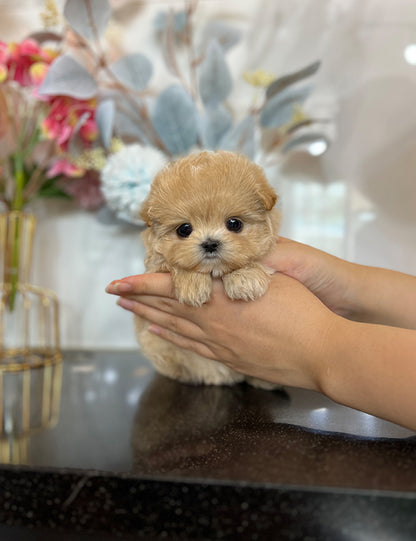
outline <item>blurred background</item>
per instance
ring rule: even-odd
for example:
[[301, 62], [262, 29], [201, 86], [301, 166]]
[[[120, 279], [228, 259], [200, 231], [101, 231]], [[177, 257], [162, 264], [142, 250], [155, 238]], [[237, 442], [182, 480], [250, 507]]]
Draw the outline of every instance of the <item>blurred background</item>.
[[[238, 32], [239, 41], [227, 52], [227, 63], [233, 78], [233, 87], [227, 99], [237, 116], [255, 104], [261, 89], [246, 75], [261, 70], [273, 79], [301, 70], [319, 60], [321, 64], [311, 81], [313, 89], [302, 104], [301, 118], [321, 119], [322, 145], [300, 144], [287, 154], [257, 160], [264, 166], [270, 181], [279, 194], [283, 218], [282, 234], [358, 263], [387, 267], [412, 274], [416, 274], [416, 112], [416, 3], [410, 0], [276, 0], [200, 0], [195, 6], [193, 21], [195, 29], [220, 21]], [[143, 250], [140, 239], [141, 227], [109, 216], [104, 207], [94, 211], [78, 208], [70, 201], [58, 199], [37, 199], [29, 206], [38, 218], [32, 283], [53, 289], [59, 297], [61, 314], [61, 346], [67, 349], [131, 349], [136, 347], [131, 316], [115, 306], [115, 299], [103, 291], [111, 280], [143, 271]], [[112, 0], [112, 19], [102, 36], [106, 49], [114, 58], [133, 51], [143, 53], [153, 64], [152, 88], [157, 92], [171, 75], [162, 69], [164, 61], [157, 35], [157, 24], [164, 24], [161, 14], [182, 13], [185, 4], [180, 0], [156, 1]], [[42, 26], [41, 14], [45, 4], [41, 1], [0, 0], [0, 41], [19, 41]], [[63, 2], [56, 2], [57, 9], [62, 10]]]

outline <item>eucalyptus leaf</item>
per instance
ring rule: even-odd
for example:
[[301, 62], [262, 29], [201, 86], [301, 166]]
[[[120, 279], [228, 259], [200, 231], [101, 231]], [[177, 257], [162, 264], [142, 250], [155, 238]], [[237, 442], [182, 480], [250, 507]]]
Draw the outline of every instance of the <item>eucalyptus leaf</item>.
[[327, 147], [329, 146], [329, 141], [326, 135], [322, 133], [308, 133], [300, 135], [291, 138], [282, 148], [282, 152], [286, 153], [293, 150], [298, 150], [302, 149], [307, 150], [312, 154], [314, 154], [313, 149], [311, 152], [310, 147], [315, 143], [321, 143]]
[[55, 60], [50, 66], [45, 78], [40, 86], [39, 91], [39, 95], [61, 95], [73, 97], [79, 99], [89, 99], [96, 95], [97, 89], [97, 85], [94, 79], [86, 69], [69, 55], [62, 55]]
[[141, 115], [141, 111], [142, 103], [141, 99], [134, 97], [130, 95], [130, 99], [127, 99], [126, 93], [119, 90], [111, 89], [106, 89], [100, 93], [102, 101], [109, 100], [113, 101], [115, 107], [113, 125], [113, 133], [118, 137], [127, 139], [130, 143], [131, 140], [145, 144], [152, 145], [152, 144], [145, 135], [141, 126], [145, 121]]
[[233, 83], [231, 75], [224, 56], [224, 52], [216, 40], [211, 40], [208, 46], [205, 58], [200, 67], [199, 82], [200, 95], [203, 102], [206, 107], [216, 107], [227, 98], [232, 89]]
[[281, 77], [272, 82], [268, 87], [266, 91], [266, 99], [271, 99], [275, 95], [279, 93], [289, 86], [303, 79], [311, 76], [315, 74], [318, 70], [321, 64], [320, 60], [313, 63], [300, 70], [290, 74]]
[[[188, 17], [187, 12], [184, 10], [177, 12], [173, 13], [173, 29], [175, 33], [180, 33], [185, 30]], [[166, 28], [169, 23], [170, 14], [166, 12], [159, 12], [154, 19], [153, 23], [153, 27], [156, 32], [165, 32]]]
[[149, 61], [147, 57], [139, 53], [133, 53], [124, 56], [111, 65], [110, 69], [114, 76], [123, 84], [137, 91], [142, 91], [148, 84], [152, 75], [153, 70], [151, 62]]
[[212, 20], [207, 23], [203, 31], [202, 44], [202, 49], [205, 50], [209, 42], [213, 39], [215, 39], [225, 52], [226, 52], [239, 42], [241, 38], [241, 32], [237, 29], [221, 21]]
[[107, 149], [110, 147], [114, 124], [115, 109], [115, 105], [113, 100], [104, 100], [98, 104], [95, 114], [95, 118], [100, 135], [101, 140], [105, 148]]
[[91, 40], [101, 35], [106, 27], [111, 16], [111, 9], [108, 0], [67, 0], [64, 7], [63, 13], [68, 23], [74, 31], [86, 39]]
[[80, 131], [83, 125], [87, 122], [90, 117], [90, 112], [86, 112], [80, 116], [73, 130], [71, 137], [69, 141], [68, 150], [71, 155], [75, 157], [80, 155], [85, 149], [85, 144], [80, 135]]
[[160, 33], [161, 49], [162, 55], [167, 68], [174, 76], [180, 78], [180, 70], [178, 64], [175, 31], [175, 16], [173, 11], [170, 11], [168, 15], [166, 15], [166, 23], [163, 32]]
[[236, 151], [246, 155], [248, 157], [253, 160], [255, 155], [255, 126], [253, 116], [248, 116], [235, 126], [229, 130], [221, 140], [218, 146], [218, 148], [225, 150]]
[[146, 136], [141, 128], [139, 121], [126, 112], [116, 110], [114, 120], [114, 131], [118, 137], [125, 139], [130, 139], [136, 142], [139, 142], [145, 145], [153, 146], [149, 140]]
[[172, 155], [184, 154], [198, 141], [198, 113], [195, 105], [190, 96], [182, 86], [178, 85], [173, 85], [168, 87], [161, 93], [156, 101], [152, 117], [154, 127], [163, 144]]
[[302, 104], [311, 92], [311, 87], [309, 86], [304, 87], [294, 88], [288, 88], [272, 97], [265, 105], [260, 114], [260, 124], [264, 127], [279, 127], [287, 123], [291, 120], [293, 112], [293, 106], [297, 104]]
[[216, 149], [221, 139], [231, 127], [232, 123], [232, 118], [230, 114], [222, 105], [214, 109], [207, 109], [206, 113], [202, 120], [201, 135], [203, 146], [209, 149]]

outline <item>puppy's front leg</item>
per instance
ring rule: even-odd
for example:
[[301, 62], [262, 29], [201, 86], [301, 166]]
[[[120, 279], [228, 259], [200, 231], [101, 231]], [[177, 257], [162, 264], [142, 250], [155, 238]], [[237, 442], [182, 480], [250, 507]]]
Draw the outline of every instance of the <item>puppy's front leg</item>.
[[180, 269], [173, 269], [172, 274], [175, 296], [180, 302], [194, 306], [200, 306], [208, 301], [210, 297], [212, 286], [212, 280], [210, 274], [193, 272]]
[[263, 295], [266, 291], [270, 282], [270, 277], [274, 271], [259, 263], [255, 262], [249, 266], [241, 268], [224, 275], [222, 278], [225, 290], [228, 296], [234, 300], [240, 299], [246, 301], [255, 299]]

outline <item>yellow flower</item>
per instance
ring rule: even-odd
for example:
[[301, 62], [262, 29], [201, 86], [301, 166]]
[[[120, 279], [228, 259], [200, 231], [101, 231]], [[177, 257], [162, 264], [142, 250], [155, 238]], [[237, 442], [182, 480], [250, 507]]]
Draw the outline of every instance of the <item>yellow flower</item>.
[[4, 82], [6, 80], [8, 71], [5, 65], [1, 64], [0, 65], [0, 83]]
[[49, 66], [47, 63], [43, 62], [35, 62], [35, 63], [31, 65], [29, 71], [31, 76], [34, 83], [34, 84], [38, 85], [42, 82], [45, 77], [48, 70]]
[[43, 25], [46, 28], [57, 26], [59, 22], [59, 11], [54, 0], [44, 0], [44, 8], [40, 15]]
[[308, 117], [304, 112], [301, 106], [294, 104], [296, 105], [293, 105], [292, 117], [290, 121], [290, 125], [297, 124], [304, 121], [308, 119]]
[[243, 77], [247, 82], [253, 86], [258, 87], [266, 87], [270, 85], [276, 78], [274, 74], [270, 72], [266, 71], [262, 69], [258, 69], [252, 72], [247, 71], [243, 73]]
[[111, 153], [115, 153], [121, 150], [124, 146], [124, 144], [122, 140], [118, 138], [114, 137], [111, 140], [110, 147], [110, 151]]
[[106, 162], [106, 158], [104, 150], [102, 147], [96, 147], [96, 148], [84, 150], [80, 155], [75, 158], [72, 158], [72, 162], [78, 167], [86, 169], [101, 170], [105, 166]]

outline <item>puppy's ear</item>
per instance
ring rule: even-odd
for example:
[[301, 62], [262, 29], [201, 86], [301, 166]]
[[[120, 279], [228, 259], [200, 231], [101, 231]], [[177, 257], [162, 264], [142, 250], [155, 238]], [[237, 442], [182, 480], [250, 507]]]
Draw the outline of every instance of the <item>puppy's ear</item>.
[[150, 201], [150, 197], [148, 196], [142, 204], [141, 208], [140, 209], [139, 216], [145, 223], [147, 227], [150, 227], [151, 223], [150, 209], [151, 209]]
[[266, 183], [261, 183], [258, 187], [258, 195], [266, 210], [268, 211], [272, 209], [276, 203], [278, 199], [278, 197], [273, 188], [269, 184], [265, 182]]

